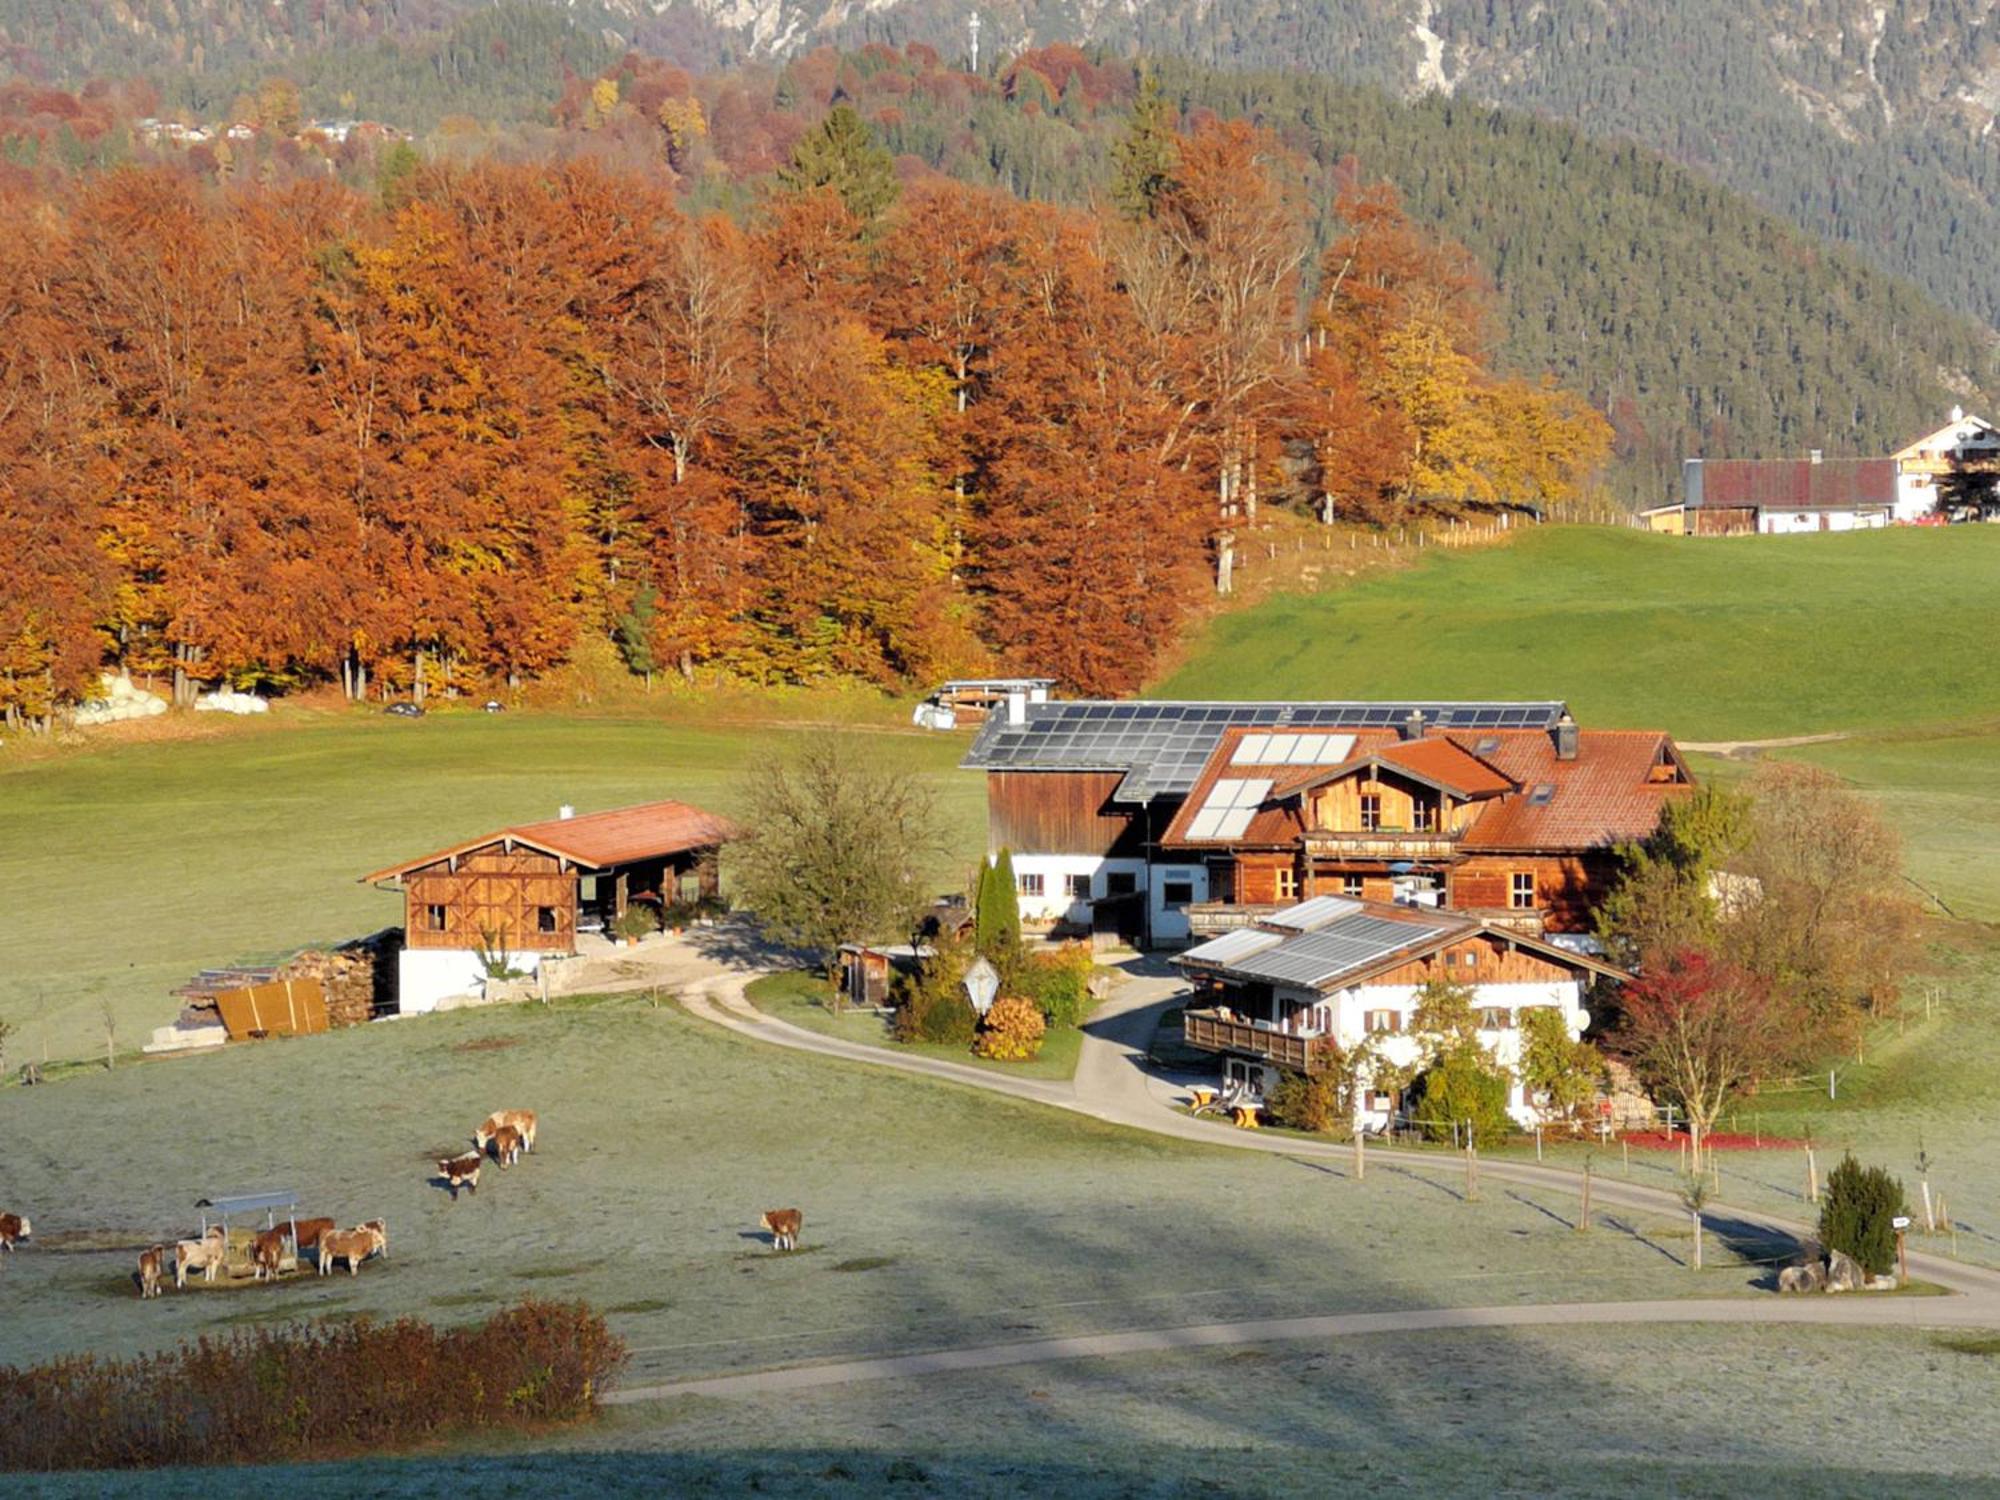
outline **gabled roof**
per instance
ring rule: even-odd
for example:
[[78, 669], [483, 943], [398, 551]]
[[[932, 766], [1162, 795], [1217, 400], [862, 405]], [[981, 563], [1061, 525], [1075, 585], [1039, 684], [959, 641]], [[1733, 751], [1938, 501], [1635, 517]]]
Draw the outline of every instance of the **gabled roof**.
[[1895, 504], [1898, 466], [1894, 458], [1800, 460], [1687, 460], [1683, 466], [1685, 503], [1688, 508], [1747, 508], [1835, 510]]
[[1984, 446], [1992, 441], [1997, 432], [1992, 425], [1976, 415], [1960, 414], [1947, 424], [1916, 439], [1895, 451], [1891, 456], [1897, 460], [1941, 457], [1964, 443], [1975, 442]]
[[[1512, 930], [1449, 911], [1325, 897], [1278, 912], [1252, 927], [1239, 929], [1183, 951], [1172, 962], [1184, 971], [1327, 991], [1348, 987], [1474, 936], [1486, 936], [1525, 949], [1571, 969], [1624, 980], [1630, 976], [1603, 961]], [[1293, 920], [1308, 907], [1318, 908], [1307, 923]]]
[[1397, 770], [1433, 787], [1472, 801], [1516, 790], [1516, 784], [1468, 749], [1448, 737], [1426, 736], [1420, 739], [1396, 742], [1329, 769], [1318, 768], [1281, 782], [1273, 788], [1273, 796], [1286, 797], [1345, 776], [1366, 766]]
[[1272, 732], [1339, 729], [1391, 731], [1415, 710], [1434, 728], [1468, 732], [1550, 728], [1568, 711], [1562, 702], [1283, 702], [1059, 700], [1027, 706], [1021, 723], [1009, 723], [1005, 715], [988, 717], [961, 764], [963, 768], [993, 771], [1115, 771], [1123, 774], [1113, 800], [1130, 804], [1186, 794], [1194, 784], [1226, 729], [1257, 724]]
[[734, 823], [718, 815], [678, 801], [661, 801], [589, 814], [510, 826], [360, 877], [369, 884], [398, 880], [410, 873], [499, 843], [524, 845], [586, 869], [603, 869], [640, 860], [659, 858], [730, 841], [739, 835]]

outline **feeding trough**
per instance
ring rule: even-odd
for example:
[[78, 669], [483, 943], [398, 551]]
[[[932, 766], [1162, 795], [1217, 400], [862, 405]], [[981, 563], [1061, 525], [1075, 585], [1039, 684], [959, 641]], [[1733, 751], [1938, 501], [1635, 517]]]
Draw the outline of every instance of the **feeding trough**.
[[201, 1211], [201, 1236], [206, 1237], [212, 1224], [222, 1226], [225, 1236], [224, 1274], [233, 1281], [256, 1276], [251, 1247], [259, 1230], [270, 1230], [286, 1224], [291, 1232], [288, 1248], [282, 1253], [277, 1268], [280, 1276], [297, 1273], [297, 1192], [287, 1189], [254, 1193], [209, 1196], [198, 1199], [195, 1206]]

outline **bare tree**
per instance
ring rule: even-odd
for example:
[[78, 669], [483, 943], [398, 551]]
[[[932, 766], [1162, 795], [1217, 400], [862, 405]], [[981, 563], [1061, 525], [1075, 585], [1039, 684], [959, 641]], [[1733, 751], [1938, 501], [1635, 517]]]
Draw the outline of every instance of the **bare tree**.
[[821, 958], [837, 1010], [839, 949], [842, 943], [909, 939], [927, 902], [920, 873], [928, 857], [942, 849], [929, 790], [910, 772], [888, 767], [837, 737], [814, 738], [793, 759], [768, 762], [748, 774], [741, 801], [748, 810], [746, 838], [738, 845], [737, 890], [771, 936]]

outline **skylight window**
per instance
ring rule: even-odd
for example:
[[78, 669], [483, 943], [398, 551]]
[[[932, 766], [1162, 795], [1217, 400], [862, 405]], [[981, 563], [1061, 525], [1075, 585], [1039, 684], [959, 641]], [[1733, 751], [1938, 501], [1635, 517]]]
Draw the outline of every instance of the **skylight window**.
[[1529, 794], [1528, 799], [1529, 805], [1538, 806], [1546, 805], [1551, 802], [1556, 791], [1555, 784], [1543, 783], [1534, 785]]
[[1240, 837], [1273, 784], [1270, 779], [1247, 779], [1223, 778], [1216, 782], [1188, 828], [1188, 837], [1197, 840], [1214, 840]]

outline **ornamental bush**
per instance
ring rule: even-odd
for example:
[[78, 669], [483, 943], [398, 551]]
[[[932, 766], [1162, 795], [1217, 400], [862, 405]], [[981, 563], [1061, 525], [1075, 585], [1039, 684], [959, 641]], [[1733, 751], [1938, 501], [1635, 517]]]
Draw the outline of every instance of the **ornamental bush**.
[[1047, 1028], [1041, 1010], [1032, 1002], [1015, 995], [996, 999], [984, 1020], [974, 1043], [974, 1051], [980, 1056], [1002, 1061], [1027, 1061], [1039, 1053]]
[[1088, 943], [1067, 943], [1054, 951], [1024, 954], [1012, 977], [1011, 987], [1038, 1006], [1050, 1030], [1079, 1028], [1092, 1003], [1089, 987], [1095, 963]]
[[1442, 1055], [1416, 1081], [1412, 1115], [1430, 1140], [1451, 1140], [1456, 1125], [1472, 1124], [1475, 1143], [1499, 1141], [1514, 1130], [1514, 1123], [1507, 1110], [1509, 1078], [1494, 1068], [1476, 1044], [1456, 1047]]
[[1819, 1238], [1828, 1251], [1839, 1250], [1850, 1256], [1870, 1275], [1886, 1275], [1896, 1267], [1896, 1237], [1892, 1219], [1908, 1211], [1901, 1183], [1879, 1167], [1863, 1167], [1848, 1153], [1829, 1176], [1819, 1224]]
[[1326, 1071], [1309, 1075], [1286, 1070], [1267, 1095], [1266, 1104], [1274, 1122], [1288, 1128], [1326, 1134], [1346, 1124], [1340, 1104], [1340, 1080], [1334, 1072]]
[[901, 1042], [927, 1042], [959, 1047], [969, 1046], [977, 1033], [978, 1019], [964, 993], [963, 978], [974, 955], [970, 945], [961, 940], [945, 940], [925, 963], [920, 973], [903, 982], [893, 1025], [894, 1036]]

